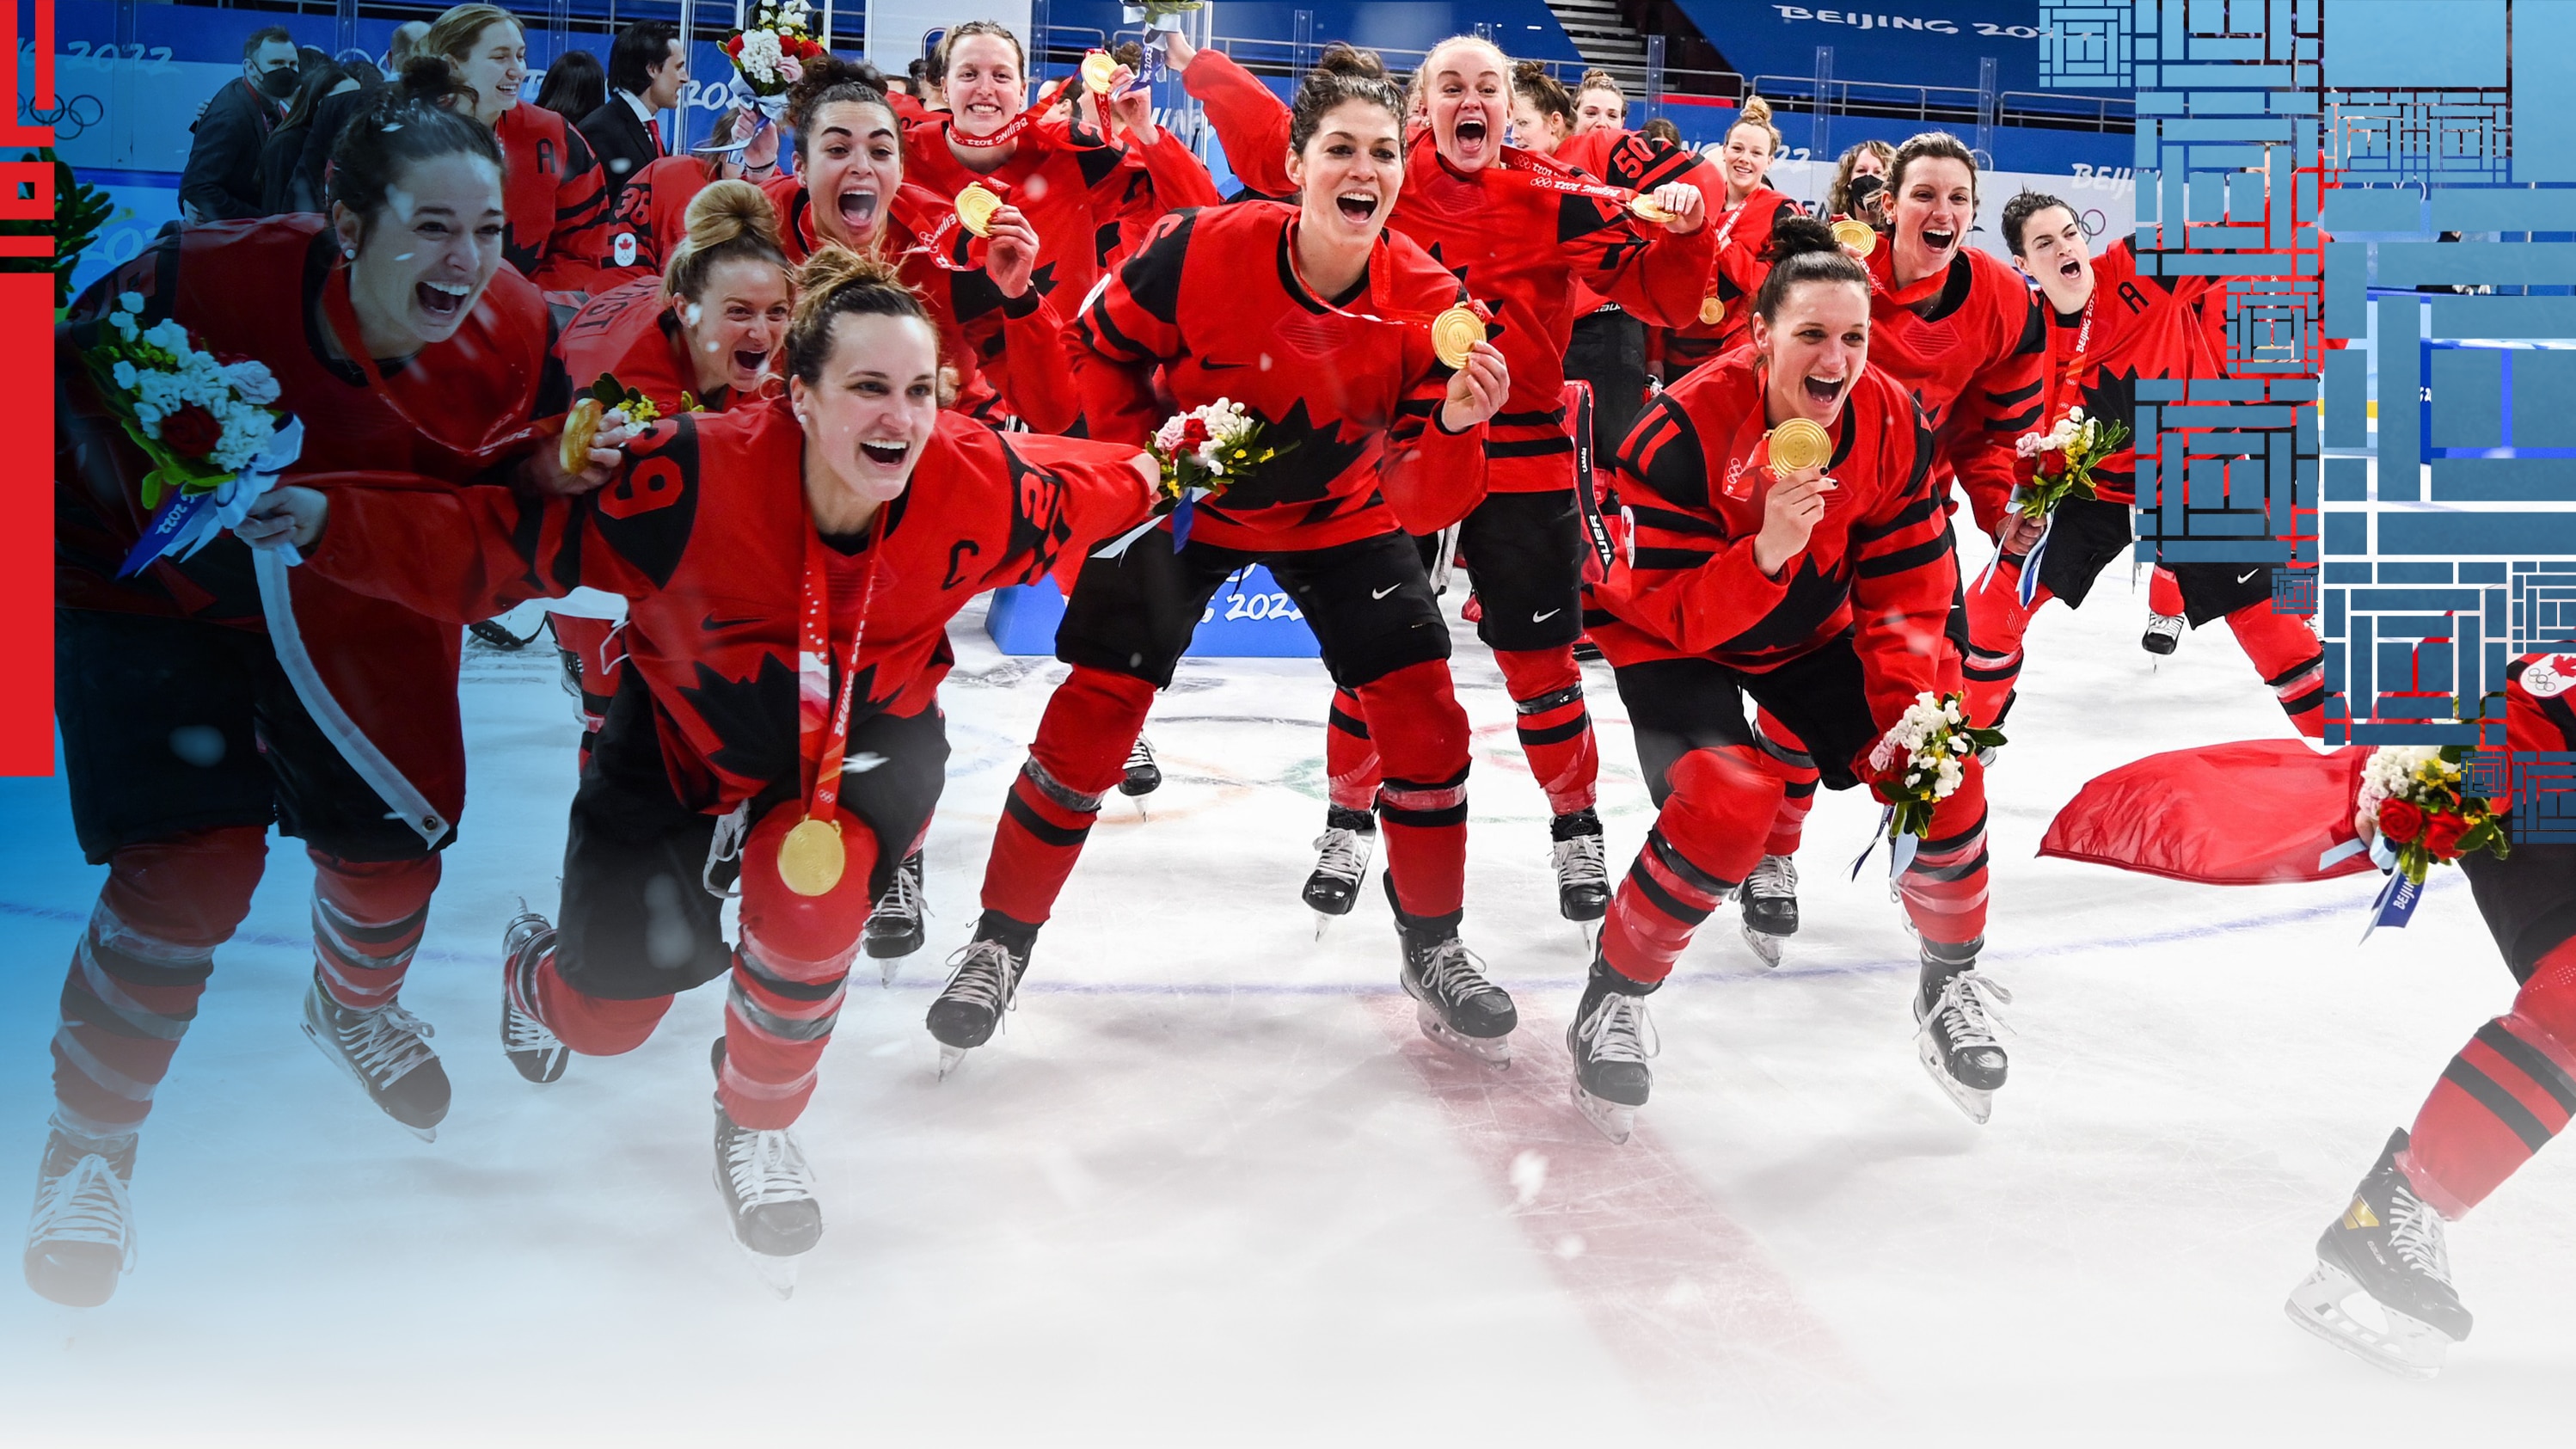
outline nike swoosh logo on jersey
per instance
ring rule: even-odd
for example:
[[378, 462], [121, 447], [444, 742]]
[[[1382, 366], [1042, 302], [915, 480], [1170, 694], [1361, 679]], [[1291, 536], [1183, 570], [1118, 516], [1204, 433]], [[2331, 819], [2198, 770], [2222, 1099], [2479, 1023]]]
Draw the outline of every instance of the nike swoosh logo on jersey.
[[1214, 360], [1202, 357], [1199, 362], [1204, 370], [1227, 370], [1240, 369], [1251, 365], [1247, 362]]
[[1532, 614], [1532, 619], [1534, 623], [1545, 621], [1557, 613], [1562, 612], [1561, 608]]
[[758, 615], [732, 619], [719, 619], [710, 611], [702, 620], [702, 628], [709, 632], [716, 632], [760, 622]]
[[1398, 584], [1388, 586], [1382, 589], [1373, 590], [1371, 596], [1373, 600], [1381, 600], [1402, 586]]
[[2236, 582], [2242, 584], [2249, 581], [2261, 571], [2259, 568], [2255, 570], [2251, 570], [2237, 577]]

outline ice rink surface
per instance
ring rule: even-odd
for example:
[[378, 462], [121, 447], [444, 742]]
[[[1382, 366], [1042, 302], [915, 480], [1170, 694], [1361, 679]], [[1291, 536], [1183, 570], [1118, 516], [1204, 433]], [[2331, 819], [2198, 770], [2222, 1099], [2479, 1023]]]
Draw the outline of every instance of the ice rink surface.
[[[2043, 611], [1993, 794], [1994, 910], [1985, 967], [2013, 990], [2013, 1078], [1981, 1129], [1934, 1089], [1911, 1046], [1912, 944], [1886, 894], [1882, 853], [1857, 884], [1844, 877], [1877, 812], [1859, 795], [1824, 795], [1802, 861], [1805, 927], [1780, 970], [1762, 971], [1722, 907], [1652, 1008], [1664, 1045], [1637, 1139], [1614, 1148], [1573, 1112], [1561, 1035], [1587, 957], [1552, 902], [1543, 815], [1492, 659], [1459, 626], [1459, 690], [1478, 729], [1466, 938], [1522, 1005], [1517, 1062], [1499, 1074], [1441, 1054], [1415, 1032], [1377, 892], [1319, 943], [1298, 896], [1320, 820], [1325, 679], [1311, 661], [1190, 661], [1148, 726], [1168, 777], [1147, 818], [1112, 796], [1005, 1032], [943, 1084], [921, 1014], [970, 928], [991, 825], [1060, 665], [996, 655], [969, 614], [945, 700], [956, 757], [929, 854], [932, 943], [880, 991], [861, 965], [801, 1138], [818, 1171], [828, 1231], [791, 1302], [772, 1298], [731, 1243], [712, 1181], [707, 1041], [720, 1030], [721, 986], [686, 997], [646, 1048], [531, 1087], [497, 1050], [497, 941], [519, 898], [552, 906], [577, 733], [549, 651], [468, 650], [464, 699], [473, 791], [405, 1003], [436, 1025], [457, 1103], [433, 1146], [376, 1113], [296, 1029], [309, 964], [306, 861], [282, 847], [160, 1095], [136, 1169], [141, 1261], [108, 1307], [80, 1313], [0, 1288], [0, 1437], [17, 1444], [1128, 1444], [2479, 1443], [2564, 1419], [2576, 1363], [2576, 1150], [2544, 1154], [2452, 1234], [2457, 1279], [2478, 1326], [2434, 1384], [2391, 1380], [2294, 1329], [2280, 1311], [2321, 1227], [2468, 1035], [2514, 990], [2459, 880], [2441, 878], [2411, 928], [2355, 945], [2375, 879], [2223, 891], [2033, 858], [2045, 822], [2092, 774], [2153, 751], [2287, 730], [2222, 624], [2196, 632], [2159, 669], [2136, 645], [2145, 603], [2115, 573], [2081, 613]], [[0, 1165], [28, 1184], [43, 1140], [55, 992], [102, 873], [79, 860], [59, 783], [0, 784], [0, 905], [12, 968], [0, 977]], [[1651, 818], [1610, 673], [1589, 666], [1614, 870], [1624, 870]]]

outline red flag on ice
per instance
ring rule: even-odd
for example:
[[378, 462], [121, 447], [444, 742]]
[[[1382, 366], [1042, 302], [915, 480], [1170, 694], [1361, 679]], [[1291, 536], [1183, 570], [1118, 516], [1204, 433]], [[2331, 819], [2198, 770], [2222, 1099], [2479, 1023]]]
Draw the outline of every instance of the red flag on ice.
[[2350, 747], [2322, 757], [2302, 741], [2283, 739], [2228, 743], [2157, 754], [2117, 768], [2089, 782], [2051, 823], [2038, 853], [2199, 883], [2230, 885], [2324, 880], [2374, 869], [2352, 826], [2355, 794], [2369, 747]]

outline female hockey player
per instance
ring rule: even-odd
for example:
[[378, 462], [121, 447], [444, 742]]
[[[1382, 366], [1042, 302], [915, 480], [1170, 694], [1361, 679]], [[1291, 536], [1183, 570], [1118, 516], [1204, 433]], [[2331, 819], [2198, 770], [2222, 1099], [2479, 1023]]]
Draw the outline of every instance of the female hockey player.
[[[2451, 1282], [2443, 1221], [2463, 1218], [2562, 1130], [2576, 1111], [2576, 845], [2531, 839], [2515, 844], [2504, 860], [2479, 851], [2460, 858], [2480, 913], [2519, 986], [2510, 1012], [2478, 1029], [2443, 1071], [2410, 1128], [2394, 1132], [2343, 1213], [2327, 1225], [2317, 1245], [2318, 1266], [2285, 1304], [2292, 1320], [2383, 1368], [2414, 1378], [2438, 1373], [2448, 1346], [2468, 1336], [2472, 1320]], [[2576, 751], [2576, 652], [2522, 656], [2509, 667], [2506, 740], [2515, 773], [2544, 766], [2530, 755]], [[2383, 1324], [2376, 1328], [2344, 1307], [2358, 1293], [2376, 1301]], [[2367, 841], [2378, 834], [2380, 821], [2357, 809], [2353, 823]], [[2540, 791], [2524, 789], [2514, 795], [2517, 808], [2536, 807]]]
[[[1976, 215], [1976, 167], [1965, 144], [1944, 132], [1914, 136], [1894, 153], [1888, 232], [1864, 259], [1872, 279], [1871, 365], [1911, 393], [1937, 432], [1932, 478], [1935, 495], [1948, 501], [1954, 479], [1967, 492], [1978, 527], [1991, 536], [1999, 533], [2017, 472], [2016, 440], [2038, 424], [2045, 327], [2029, 286], [2008, 264], [1964, 243]], [[1787, 773], [1789, 789], [1764, 851], [1740, 891], [1743, 933], [1758, 954], [1774, 964], [1799, 923], [1794, 859], [1822, 763], [1776, 717], [1756, 717], [1756, 741]], [[1963, 608], [1953, 614], [1951, 636], [1957, 653], [1965, 654], [1967, 631]]]
[[1783, 144], [1766, 101], [1757, 96], [1747, 98], [1738, 118], [1728, 129], [1716, 169], [1723, 176], [1723, 209], [1711, 217], [1717, 231], [1716, 260], [1699, 313], [1682, 326], [1665, 330], [1658, 338], [1663, 377], [1673, 381], [1707, 360], [1742, 344], [1748, 331], [1747, 301], [1759, 291], [1773, 225], [1784, 208], [1793, 215], [1799, 210], [1786, 194], [1767, 185], [1767, 175]]
[[1072, 674], [1055, 690], [997, 828], [977, 933], [927, 1017], [947, 1065], [986, 1042], [1014, 1000], [1033, 946], [1159, 688], [1167, 687], [1206, 604], [1229, 573], [1264, 560], [1317, 634], [1326, 666], [1365, 722], [1388, 769], [1377, 801], [1390, 835], [1388, 887], [1402, 938], [1401, 978], [1433, 1039], [1492, 1061], [1507, 1061], [1515, 1009], [1460, 941], [1469, 732], [1448, 676], [1449, 639], [1410, 531], [1434, 533], [1467, 511], [1484, 488], [1486, 428], [1511, 386], [1501, 352], [1478, 339], [1454, 372], [1437, 360], [1429, 322], [1456, 309], [1475, 331], [1459, 279], [1384, 223], [1407, 179], [1401, 143], [1402, 95], [1381, 75], [1336, 66], [1306, 76], [1293, 107], [1286, 179], [1301, 205], [1259, 202], [1173, 213], [1093, 297], [1080, 319], [1090, 426], [1103, 436], [1143, 441], [1164, 422], [1164, 396], [1184, 410], [1231, 398], [1259, 422], [1270, 461], [1198, 506], [1186, 541], [1162, 527], [1083, 565], [1056, 642]]
[[[2219, 377], [2193, 302], [2212, 279], [2141, 276], [2131, 240], [2124, 237], [2096, 258], [2070, 205], [2053, 196], [2023, 191], [2005, 205], [2000, 226], [2019, 268], [2036, 280], [2049, 310], [2041, 412], [2031, 431], [2044, 433], [2079, 406], [2087, 417], [2134, 426], [2138, 380]], [[2021, 604], [2017, 583], [2043, 533], [2040, 524], [2015, 518], [2004, 533], [2001, 564], [1968, 593], [1969, 648], [1964, 669], [1971, 718], [1999, 723], [2012, 705], [2030, 613], [2052, 597], [2079, 608], [2100, 570], [2131, 553], [2136, 442], [2134, 438], [2095, 469], [2095, 498], [2069, 497], [2057, 505], [2040, 548], [2036, 589], [2028, 606]], [[2299, 734], [2321, 740], [2325, 692], [2323, 646], [2303, 618], [2273, 610], [2273, 567], [2262, 563], [2181, 562], [2171, 565], [2186, 616], [2195, 624], [2223, 617]]]
[[520, 89], [528, 74], [524, 31], [519, 21], [501, 6], [479, 3], [456, 5], [440, 15], [417, 45], [417, 57], [443, 59], [461, 90], [455, 104], [477, 122], [493, 130], [505, 160], [504, 175], [508, 223], [506, 259], [544, 290], [586, 292], [601, 284], [597, 269], [609, 240], [609, 202], [604, 173], [580, 132], [552, 110], [521, 102]]
[[[717, 1067], [715, 1160], [738, 1242], [762, 1259], [794, 1258], [818, 1241], [822, 1221], [805, 1161], [789, 1130], [809, 1100], [871, 904], [926, 825], [941, 788], [948, 747], [935, 693], [950, 664], [944, 626], [978, 592], [1033, 580], [1150, 511], [1154, 467], [1134, 447], [1001, 434], [939, 409], [936, 331], [886, 263], [827, 247], [805, 265], [785, 348], [788, 394], [745, 409], [668, 418], [624, 446], [615, 478], [598, 492], [531, 505], [496, 489], [423, 496], [395, 486], [286, 490], [243, 531], [311, 549], [307, 569], [462, 620], [584, 584], [629, 598], [627, 671], [573, 805], [559, 924], [524, 913], [504, 933], [503, 1038], [513, 1064], [533, 1081], [560, 1075], [564, 1053], [622, 1054], [647, 1040], [677, 993], [731, 971], [724, 1043]], [[739, 873], [740, 945], [723, 941], [721, 889]]]
[[[1591, 634], [1614, 666], [1659, 816], [1616, 897], [1568, 1041], [1577, 1065], [1577, 1102], [1612, 1138], [1623, 1140], [1650, 1087], [1643, 998], [1666, 978], [1697, 926], [1758, 862], [1785, 780], [1744, 719], [1748, 695], [1796, 730], [1831, 788], [1875, 781], [1870, 755], [1920, 693], [1943, 690], [1943, 628], [1956, 591], [1957, 566], [1930, 478], [1934, 447], [1928, 424], [1901, 386], [1876, 368], [1868, 276], [1818, 221], [1791, 217], [1775, 232], [1772, 266], [1755, 301], [1751, 348], [1704, 367], [1659, 395], [1620, 452], [1617, 487], [1633, 522], [1628, 550], [1592, 594]], [[1921, 942], [1919, 1054], [1937, 1081], [1979, 1122], [2007, 1069], [1988, 1016], [1999, 989], [1974, 969], [1987, 911], [1982, 770], [1972, 757], [1898, 882]], [[1821, 468], [1764, 467], [1768, 430], [1794, 418], [1823, 426], [1833, 450]]]
[[536, 289], [506, 265], [502, 157], [490, 130], [445, 107], [448, 79], [430, 64], [383, 92], [336, 144], [329, 213], [195, 228], [163, 241], [92, 289], [58, 335], [56, 699], [77, 833], [86, 856], [110, 872], [67, 977], [54, 1047], [57, 1110], [44, 1173], [48, 1192], [82, 1173], [84, 1247], [47, 1248], [42, 1212], [26, 1269], [39, 1293], [73, 1305], [105, 1301], [134, 1242], [127, 1194], [138, 1130], [198, 1005], [216, 950], [242, 922], [263, 869], [267, 826], [301, 839], [314, 863], [315, 972], [303, 1006], [304, 1031], [386, 1114], [427, 1138], [446, 1114], [451, 1089], [423, 1025], [397, 1002], [464, 798], [456, 626], [346, 589], [308, 568], [255, 570], [250, 552], [228, 539], [122, 578], [119, 565], [151, 519], [139, 490], [144, 467], [100, 402], [80, 356], [124, 297], [136, 301], [144, 327], [175, 318], [211, 353], [264, 363], [280, 390], [274, 407], [302, 422], [301, 470], [396, 466], [444, 485], [518, 476], [533, 487], [564, 484], [555, 446], [529, 424], [563, 405], [546, 390], [548, 313]]
[[[1478, 636], [1493, 650], [1518, 713], [1518, 737], [1552, 810], [1552, 854], [1562, 914], [1575, 921], [1599, 920], [1609, 897], [1595, 798], [1599, 757], [1572, 648], [1582, 633], [1579, 595], [1584, 542], [1563, 390], [1563, 363], [1576, 309], [1575, 282], [1632, 310], [1650, 325], [1669, 325], [1696, 316], [1712, 258], [1701, 193], [1685, 182], [1664, 182], [1633, 202], [1664, 222], [1636, 222], [1623, 193], [1502, 142], [1512, 105], [1508, 60], [1479, 37], [1454, 37], [1433, 47], [1415, 79], [1428, 124], [1409, 145], [1392, 225], [1457, 275], [1496, 317], [1513, 393], [1489, 427], [1487, 495], [1460, 525], [1459, 544], [1482, 609]], [[1197, 51], [1188, 61], [1183, 83], [1202, 102], [1235, 170], [1257, 189], [1285, 193], [1289, 178], [1277, 175], [1289, 114], [1259, 81], [1221, 54]], [[1337, 806], [1330, 809], [1307, 899], [1321, 911], [1348, 911], [1366, 867], [1374, 822]], [[1347, 738], [1327, 745], [1336, 776], [1370, 776], [1369, 740]], [[1334, 700], [1336, 721], [1365, 718], [1346, 690]]]

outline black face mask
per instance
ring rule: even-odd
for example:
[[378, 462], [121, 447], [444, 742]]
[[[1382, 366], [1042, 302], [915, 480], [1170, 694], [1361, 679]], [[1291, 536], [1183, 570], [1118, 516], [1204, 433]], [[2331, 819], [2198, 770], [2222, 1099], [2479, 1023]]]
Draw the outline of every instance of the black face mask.
[[1847, 189], [1850, 204], [1856, 212], [1871, 209], [1875, 206], [1879, 194], [1884, 188], [1883, 179], [1872, 175], [1864, 175], [1852, 178]]
[[294, 94], [300, 80], [299, 70], [291, 65], [261, 72], [256, 82], [257, 89], [271, 98], [282, 101], [290, 99]]

